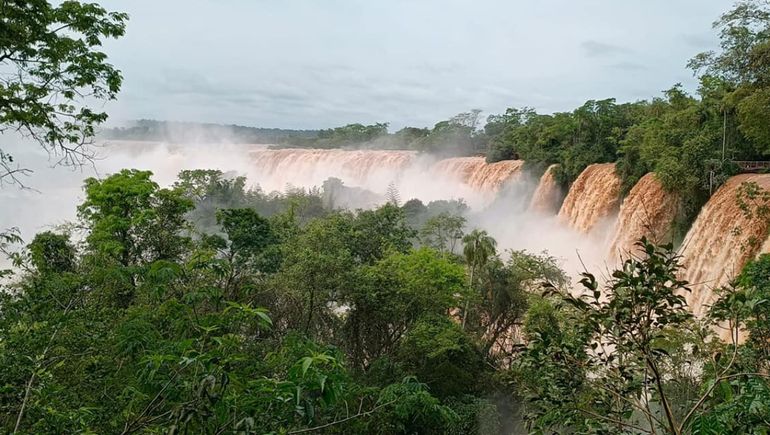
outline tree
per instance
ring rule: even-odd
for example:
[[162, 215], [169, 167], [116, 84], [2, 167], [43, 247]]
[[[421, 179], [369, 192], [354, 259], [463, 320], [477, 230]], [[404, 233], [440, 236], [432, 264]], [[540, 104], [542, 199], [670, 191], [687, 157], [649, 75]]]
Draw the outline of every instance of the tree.
[[[0, 10], [0, 65], [6, 74], [0, 85], [0, 132], [15, 130], [36, 140], [44, 149], [58, 157], [61, 164], [78, 165], [91, 159], [92, 153], [88, 146], [95, 132], [96, 127], [107, 119], [107, 113], [92, 110], [89, 106], [93, 101], [114, 99], [121, 86], [122, 78], [120, 72], [107, 62], [107, 56], [98, 50], [104, 38], [118, 38], [124, 34], [127, 14], [108, 11], [97, 5], [68, 0], [55, 6], [44, 0], [5, 2]], [[17, 164], [12, 156], [0, 149], [0, 181], [19, 182], [17, 176], [28, 172]]]
[[765, 109], [770, 99], [770, 3], [764, 0], [743, 0], [736, 3], [733, 9], [725, 13], [714, 23], [713, 28], [719, 29], [721, 52], [710, 51], [701, 53], [690, 60], [688, 66], [701, 75], [702, 83], [717, 82], [723, 84], [723, 90], [720, 110], [723, 120], [723, 129], [727, 129], [734, 119], [740, 132], [753, 142], [754, 147], [757, 151], [765, 153], [770, 151], [767, 140], [770, 136], [770, 117]]
[[386, 199], [388, 203], [396, 207], [400, 207], [400, 196], [397, 186], [392, 182], [388, 184], [386, 192]]
[[195, 207], [188, 215], [188, 219], [193, 222], [200, 231], [205, 232], [214, 230], [216, 226], [217, 212], [220, 209], [239, 208], [253, 205], [254, 192], [247, 191], [245, 177], [227, 178], [220, 170], [202, 170], [183, 170], [178, 175], [178, 180], [173, 184], [174, 189], [180, 191], [183, 196], [194, 202]]
[[766, 54], [770, 48], [767, 44], [770, 39], [770, 5], [764, 0], [742, 0], [737, 2], [731, 10], [723, 14], [713, 25], [714, 29], [719, 29], [721, 52], [709, 51], [697, 54], [688, 64], [691, 68], [736, 84], [767, 82], [770, 78], [768, 74]]
[[436, 123], [430, 133], [415, 142], [419, 150], [445, 155], [469, 155], [478, 151], [482, 147], [477, 145], [478, 139], [476, 131], [480, 110], [474, 109], [469, 112], [461, 113], [454, 116], [447, 120]]
[[[469, 282], [468, 286], [471, 293], [473, 293], [475, 282], [474, 280], [476, 271], [487, 263], [490, 258], [496, 255], [496, 241], [483, 230], [475, 229], [461, 239], [464, 243], [463, 252], [464, 257], [469, 268]], [[468, 315], [470, 301], [466, 300], [462, 325], [464, 330]]]
[[463, 231], [466, 221], [464, 217], [450, 214], [446, 212], [443, 212], [438, 215], [427, 220], [420, 230], [420, 240], [422, 244], [437, 250], [442, 253], [447, 253], [454, 254], [456, 249], [457, 242], [461, 240], [463, 236]]
[[486, 371], [482, 354], [469, 337], [462, 331], [461, 327], [450, 319], [438, 316], [421, 318], [407, 333], [399, 347], [399, 360], [420, 379], [424, 381], [438, 397], [459, 396], [483, 389], [483, 378]]
[[76, 252], [69, 239], [69, 236], [46, 231], [47, 232], [38, 233], [28, 247], [31, 261], [35, 268], [42, 273], [52, 272], [56, 273], [73, 272], [76, 265]]
[[521, 338], [519, 334], [522, 321], [533, 295], [540, 293], [544, 281], [561, 288], [567, 288], [569, 280], [564, 272], [559, 268], [556, 259], [546, 254], [536, 255], [521, 251], [509, 251], [510, 258], [504, 263], [498, 258], [491, 258], [478, 272], [478, 284], [480, 300], [474, 308], [475, 316], [471, 315], [469, 329], [475, 331], [483, 345], [483, 350], [490, 360], [502, 365], [510, 363], [515, 353], [516, 345], [520, 343]]
[[[548, 431], [569, 428], [577, 432], [604, 433], [636, 433], [680, 435], [686, 433], [755, 433], [752, 428], [767, 426], [768, 422], [760, 417], [770, 404], [770, 388], [765, 374], [743, 364], [738, 344], [726, 345], [713, 338], [714, 323], [698, 323], [687, 310], [683, 293], [689, 291], [687, 282], [678, 279], [679, 259], [670, 246], [656, 247], [643, 239], [639, 241], [639, 256], [627, 259], [620, 268], [612, 272], [612, 279], [601, 289], [592, 274], [584, 273], [581, 283], [587, 292], [578, 296], [562, 291], [548, 293], [557, 297], [556, 301], [546, 299], [531, 308], [525, 327], [528, 342], [517, 363], [520, 384], [528, 392], [530, 418], [535, 430]], [[729, 302], [720, 302], [722, 314]]]
[[140, 276], [139, 269], [159, 260], [173, 261], [179, 259], [189, 245], [189, 237], [180, 234], [187, 228], [184, 216], [193, 206], [192, 201], [185, 198], [178, 191], [160, 188], [151, 178], [152, 173], [148, 171], [123, 170], [102, 180], [90, 178], [85, 181], [86, 200], [78, 207], [78, 214], [90, 231], [86, 239], [90, 266], [103, 278], [117, 285], [116, 296], [118, 305], [126, 307], [132, 299]]
[[412, 240], [417, 233], [407, 223], [404, 211], [397, 206], [390, 203], [385, 204], [374, 210], [360, 210], [352, 221], [352, 230], [348, 237], [349, 249], [358, 263], [365, 264], [371, 264], [385, 256], [389, 250], [404, 253], [408, 252], [412, 245]]
[[348, 243], [351, 230], [351, 223], [348, 216], [341, 214], [335, 214], [326, 218], [312, 221], [284, 246], [284, 266], [278, 273], [271, 277], [270, 285], [279, 296], [265, 301], [267, 307], [281, 315], [277, 327], [300, 331], [308, 337], [315, 338], [327, 337], [335, 329], [337, 320], [333, 310], [334, 306], [338, 304], [340, 295], [357, 283], [355, 279], [355, 260]]
[[463, 284], [464, 277], [461, 266], [448, 260], [433, 250], [423, 248], [406, 254], [392, 252], [375, 264], [363, 267], [354, 285], [347, 288], [341, 299], [349, 308], [343, 327], [345, 335], [344, 342], [353, 365], [361, 370], [367, 370], [381, 358], [386, 357], [393, 358], [403, 338], [422, 317], [443, 316], [459, 302], [459, 296], [464, 293]]
[[203, 237], [206, 244], [216, 249], [224, 260], [218, 270], [222, 278], [221, 287], [224, 297], [231, 299], [237, 299], [234, 292], [241, 291], [248, 292], [252, 290], [253, 283], [268, 274], [276, 272], [280, 266], [280, 252], [277, 246], [279, 240], [272, 227], [270, 221], [262, 217], [252, 209], [242, 208], [240, 209], [222, 209], [217, 212], [217, 221], [225, 235], [226, 239], [218, 235], [214, 235]]
[[734, 336], [738, 334], [739, 329], [744, 328], [744, 333], [748, 332], [748, 339], [745, 346], [746, 354], [755, 361], [757, 371], [767, 371], [770, 367], [770, 254], [764, 254], [746, 265], [731, 287], [719, 290], [720, 297], [711, 308], [710, 315], [716, 319], [729, 325]]

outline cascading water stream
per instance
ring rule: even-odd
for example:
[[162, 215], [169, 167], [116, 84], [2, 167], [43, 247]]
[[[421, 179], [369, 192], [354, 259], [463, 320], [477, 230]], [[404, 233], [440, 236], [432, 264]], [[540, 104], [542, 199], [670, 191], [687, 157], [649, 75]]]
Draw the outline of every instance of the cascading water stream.
[[645, 237], [654, 243], [666, 243], [671, 241], [672, 224], [677, 214], [679, 203], [676, 196], [667, 192], [657, 178], [654, 173], [648, 173], [639, 180], [620, 205], [620, 209], [613, 236], [610, 242], [609, 255], [610, 259], [617, 259], [635, 251], [635, 244], [641, 237]]
[[287, 184], [305, 187], [319, 186], [328, 177], [342, 178], [346, 183], [361, 186], [367, 185], [367, 182], [376, 180], [386, 185], [412, 164], [416, 156], [414, 151], [406, 151], [315, 149], [266, 149], [253, 151], [251, 155], [260, 183], [264, 183], [269, 190], [282, 190]]
[[544, 215], [553, 215], [558, 213], [562, 197], [562, 193], [555, 176], [555, 171], [558, 165], [554, 164], [548, 167], [541, 177], [539, 182], [534, 192], [529, 205], [529, 211]]
[[695, 315], [703, 315], [715, 298], [714, 288], [725, 285], [740, 272], [744, 265], [763, 249], [770, 227], [770, 219], [757, 213], [754, 207], [763, 205], [750, 200], [745, 201], [749, 208], [741, 206], [738, 199], [745, 183], [754, 183], [761, 189], [770, 190], [770, 174], [742, 174], [730, 178], [710, 199], [702, 209], [686, 237], [680, 250], [685, 268], [681, 277], [690, 282], [692, 292], [685, 295], [689, 306]]
[[520, 177], [524, 161], [520, 160], [506, 160], [488, 164], [483, 157], [459, 157], [440, 160], [431, 168], [431, 172], [458, 180], [480, 192], [497, 192], [505, 183]]
[[584, 170], [572, 185], [559, 212], [559, 217], [570, 227], [582, 233], [588, 233], [598, 225], [603, 220], [611, 218], [617, 210], [620, 199], [620, 193], [621, 181], [615, 170], [615, 164], [611, 163], [592, 164]]

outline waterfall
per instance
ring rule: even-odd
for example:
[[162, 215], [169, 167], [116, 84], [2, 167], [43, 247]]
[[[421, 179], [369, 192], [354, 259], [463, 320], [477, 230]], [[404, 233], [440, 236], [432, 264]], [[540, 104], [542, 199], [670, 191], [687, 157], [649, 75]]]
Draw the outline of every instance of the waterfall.
[[770, 225], [770, 219], [751, 210], [753, 201], [749, 200], [749, 209], [739, 206], [738, 196], [744, 183], [754, 183], [762, 189], [770, 189], [770, 174], [742, 174], [730, 178], [710, 199], [702, 209], [684, 241], [680, 253], [685, 267], [682, 278], [690, 282], [692, 292], [686, 295], [688, 304], [696, 315], [703, 314], [716, 297], [712, 289], [726, 284], [739, 273], [745, 264], [762, 250], [765, 243]]
[[488, 164], [483, 157], [460, 157], [441, 160], [431, 167], [431, 172], [461, 181], [477, 191], [482, 192], [497, 192], [505, 183], [521, 176], [524, 160], [506, 160]]
[[679, 203], [676, 196], [666, 191], [654, 173], [648, 173], [639, 180], [620, 205], [620, 209], [613, 236], [610, 242], [609, 254], [612, 259], [636, 250], [634, 244], [642, 237], [646, 237], [654, 243], [665, 243], [670, 241], [672, 225], [678, 209]]
[[269, 190], [282, 190], [287, 184], [305, 187], [317, 186], [330, 177], [340, 178], [347, 183], [362, 186], [369, 182], [379, 181], [387, 185], [395, 176], [409, 167], [416, 157], [416, 153], [411, 151], [316, 149], [264, 149], [251, 152], [259, 183], [264, 183]]
[[555, 177], [555, 171], [558, 165], [554, 164], [548, 167], [541, 177], [537, 186], [534, 192], [529, 207], [529, 211], [545, 215], [553, 215], [558, 213], [562, 197], [562, 193]]
[[602, 221], [610, 218], [617, 210], [620, 197], [621, 181], [615, 170], [615, 164], [611, 163], [589, 165], [572, 184], [559, 213], [559, 217], [572, 228], [583, 233], [588, 233]]

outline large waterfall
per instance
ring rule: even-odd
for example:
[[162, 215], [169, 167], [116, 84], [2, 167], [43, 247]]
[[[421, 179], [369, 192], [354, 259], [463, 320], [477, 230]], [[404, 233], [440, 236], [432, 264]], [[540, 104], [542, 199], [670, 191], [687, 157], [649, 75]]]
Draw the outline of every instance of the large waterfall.
[[[572, 250], [592, 251], [594, 264], [616, 264], [619, 255], [634, 251], [634, 243], [643, 235], [655, 242], [670, 242], [672, 225], [679, 208], [678, 198], [666, 191], [654, 174], [645, 174], [621, 202], [621, 181], [612, 163], [590, 165], [577, 178], [560, 204], [562, 196], [554, 174], [556, 165], [549, 166], [536, 185], [530, 185], [523, 175], [523, 161], [516, 160], [486, 163], [483, 157], [463, 157], [438, 160], [409, 151], [355, 150], [260, 149], [251, 152], [258, 183], [279, 190], [288, 185], [307, 187], [318, 186], [328, 177], [337, 177], [347, 184], [361, 186], [382, 194], [388, 185], [395, 184], [403, 193], [404, 199], [418, 197], [425, 200], [465, 197], [476, 210], [482, 209], [507, 184], [517, 183], [525, 187], [514, 191], [519, 195], [528, 188], [528, 209], [501, 213], [498, 209], [482, 218], [485, 225], [498, 226], [492, 233], [498, 235], [514, 249], [546, 250], [562, 255]], [[728, 283], [749, 260], [761, 252], [770, 252], [770, 241], [767, 237], [770, 222], [765, 216], [749, 215], [752, 200], [748, 199], [747, 207], [739, 206], [738, 197], [744, 183], [755, 183], [761, 188], [770, 190], [770, 175], [744, 174], [729, 179], [704, 206], [680, 248], [684, 266], [682, 278], [690, 281], [693, 292], [686, 297], [694, 314], [702, 315], [714, 297], [713, 288]]]
[[438, 161], [432, 168], [433, 172], [445, 175], [451, 178], [459, 180], [476, 190], [483, 192], [496, 191], [500, 189], [505, 182], [511, 181], [516, 177], [520, 176], [524, 161], [516, 160], [499, 161], [491, 164], [487, 163], [483, 157], [462, 157], [458, 158], [451, 158]]
[[463, 157], [438, 160], [428, 156], [418, 156], [416, 152], [396, 150], [285, 149], [258, 149], [250, 153], [254, 165], [249, 177], [267, 191], [284, 190], [287, 186], [306, 187], [321, 186], [325, 179], [332, 177], [341, 179], [346, 185], [364, 188], [381, 195], [385, 193], [387, 187], [393, 184], [406, 199], [414, 197], [426, 200], [462, 198], [475, 207], [482, 207], [494, 200], [496, 193], [506, 184], [520, 177], [524, 161], [504, 161], [488, 164], [483, 157]]
[[770, 189], [770, 175], [743, 174], [731, 178], [713, 195], [700, 212], [683, 243], [681, 251], [685, 267], [683, 278], [691, 282], [692, 292], [687, 295], [688, 302], [695, 314], [702, 314], [714, 298], [713, 289], [726, 284], [737, 275], [746, 263], [762, 250], [770, 224], [770, 219], [758, 212], [754, 207], [763, 205], [749, 199], [744, 204], [748, 207], [741, 207], [738, 196], [747, 183], [754, 183], [762, 189]]
[[621, 205], [613, 236], [610, 242], [609, 254], [611, 258], [632, 253], [635, 249], [635, 243], [643, 236], [656, 243], [665, 243], [671, 241], [672, 224], [678, 211], [678, 200], [673, 194], [666, 192], [662, 185], [653, 173], [648, 173], [640, 179], [624, 199]]
[[287, 184], [306, 187], [320, 185], [326, 178], [335, 177], [355, 185], [367, 185], [369, 181], [386, 185], [391, 182], [413, 162], [416, 156], [416, 152], [404, 151], [317, 149], [262, 149], [251, 152], [260, 183], [266, 184], [269, 189], [282, 190]]
[[615, 164], [611, 163], [594, 164], [587, 167], [574, 182], [569, 191], [560, 210], [559, 215], [571, 228], [583, 233], [587, 233], [604, 220], [610, 219], [617, 210], [620, 199], [620, 193], [621, 181], [615, 170]]

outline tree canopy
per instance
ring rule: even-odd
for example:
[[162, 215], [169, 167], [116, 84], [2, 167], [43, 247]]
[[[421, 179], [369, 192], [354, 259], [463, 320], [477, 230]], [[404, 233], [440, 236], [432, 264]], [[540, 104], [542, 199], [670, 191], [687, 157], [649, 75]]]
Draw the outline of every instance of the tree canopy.
[[[109, 12], [98, 5], [69, 0], [54, 5], [45, 0], [5, 2], [0, 10], [0, 64], [3, 70], [0, 86], [0, 132], [15, 130], [34, 139], [59, 159], [59, 164], [80, 165], [92, 157], [89, 147], [97, 126], [108, 118], [106, 112], [91, 109], [94, 101], [114, 99], [122, 84], [122, 76], [116, 68], [107, 62], [107, 55], [98, 50], [105, 38], [117, 38], [123, 35], [128, 17], [125, 13]], [[18, 175], [25, 173], [25, 169], [16, 162], [12, 155], [0, 150], [0, 181], [18, 181]]]

